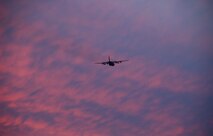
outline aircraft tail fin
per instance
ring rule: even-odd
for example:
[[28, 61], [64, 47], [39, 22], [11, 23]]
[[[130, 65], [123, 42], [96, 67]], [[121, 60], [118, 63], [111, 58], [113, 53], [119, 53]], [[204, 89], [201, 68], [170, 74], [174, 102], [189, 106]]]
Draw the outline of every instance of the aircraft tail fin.
[[110, 56], [108, 56], [108, 60], [110, 61]]

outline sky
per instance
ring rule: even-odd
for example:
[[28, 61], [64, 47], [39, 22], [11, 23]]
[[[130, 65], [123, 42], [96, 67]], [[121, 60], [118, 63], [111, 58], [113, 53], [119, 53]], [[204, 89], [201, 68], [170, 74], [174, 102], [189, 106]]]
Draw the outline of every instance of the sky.
[[[5, 136], [210, 136], [213, 132], [213, 109], [212, 104], [213, 96], [212, 87], [213, 33], [212, 0], [206, 0], [79, 0], [0, 0], [0, 135]], [[107, 60], [108, 56], [113, 60], [129, 59], [129, 61], [120, 64], [113, 67], [95, 64]]]

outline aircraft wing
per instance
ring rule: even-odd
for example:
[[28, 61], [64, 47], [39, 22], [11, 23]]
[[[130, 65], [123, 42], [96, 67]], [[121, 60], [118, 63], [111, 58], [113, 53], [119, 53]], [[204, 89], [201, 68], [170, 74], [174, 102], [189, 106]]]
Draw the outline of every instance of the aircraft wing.
[[109, 63], [107, 62], [99, 62], [94, 64], [101, 64], [105, 65]]
[[113, 61], [111, 62], [117, 63], [121, 63], [129, 60], [119, 60], [117, 61]]

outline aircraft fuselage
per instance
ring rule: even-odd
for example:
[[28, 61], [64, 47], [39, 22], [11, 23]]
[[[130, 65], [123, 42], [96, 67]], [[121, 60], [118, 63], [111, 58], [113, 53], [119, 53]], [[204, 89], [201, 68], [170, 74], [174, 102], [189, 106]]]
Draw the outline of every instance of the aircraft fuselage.
[[116, 65], [112, 62], [110, 61], [108, 62], [109, 66], [113, 66]]

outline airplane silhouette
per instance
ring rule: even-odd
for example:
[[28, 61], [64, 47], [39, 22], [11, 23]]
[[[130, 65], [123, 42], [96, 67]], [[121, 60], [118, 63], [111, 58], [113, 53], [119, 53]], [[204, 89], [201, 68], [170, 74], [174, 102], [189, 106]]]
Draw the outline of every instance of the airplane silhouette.
[[129, 61], [128, 60], [124, 60], [112, 61], [110, 60], [110, 56], [108, 56], [108, 61], [95, 63], [96, 64], [103, 64], [104, 65], [108, 64], [110, 66], [114, 66], [117, 62], [118, 64], [123, 62], [125, 61]]

